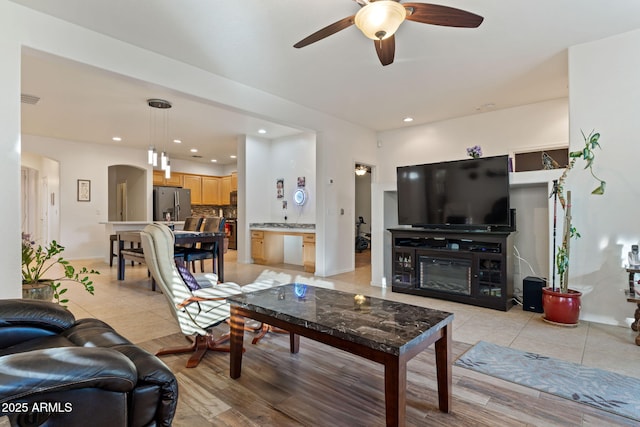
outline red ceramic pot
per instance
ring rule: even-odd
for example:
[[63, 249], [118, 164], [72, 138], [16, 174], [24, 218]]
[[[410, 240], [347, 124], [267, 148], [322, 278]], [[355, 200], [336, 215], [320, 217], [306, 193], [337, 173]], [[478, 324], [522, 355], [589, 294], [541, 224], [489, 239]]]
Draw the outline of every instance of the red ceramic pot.
[[544, 319], [550, 322], [569, 325], [577, 325], [579, 321], [580, 310], [581, 306], [581, 292], [569, 289], [567, 294], [558, 291], [554, 291], [550, 288], [543, 288], [543, 299]]

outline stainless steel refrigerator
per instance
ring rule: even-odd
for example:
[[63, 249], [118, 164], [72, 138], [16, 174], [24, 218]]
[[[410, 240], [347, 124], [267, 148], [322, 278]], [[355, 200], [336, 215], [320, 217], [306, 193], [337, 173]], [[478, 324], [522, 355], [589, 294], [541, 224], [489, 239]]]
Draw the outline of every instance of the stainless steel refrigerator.
[[191, 216], [191, 200], [190, 189], [179, 188], [175, 187], [169, 187], [153, 186], [153, 221], [166, 221], [169, 215], [170, 221], [184, 221], [187, 217]]

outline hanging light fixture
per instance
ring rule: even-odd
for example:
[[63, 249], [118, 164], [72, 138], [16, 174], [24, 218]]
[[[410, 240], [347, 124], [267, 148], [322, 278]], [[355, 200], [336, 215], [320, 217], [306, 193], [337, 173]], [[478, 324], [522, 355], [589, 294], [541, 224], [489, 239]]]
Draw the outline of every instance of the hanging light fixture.
[[[163, 110], [161, 135], [158, 137], [157, 127], [158, 128], [156, 113], [154, 115], [154, 110], [150, 110], [150, 138], [152, 142], [159, 139], [163, 141], [163, 145], [167, 138], [168, 128], [168, 120], [166, 110], [170, 109], [172, 106], [170, 102], [162, 99], [154, 99], [147, 99], [148, 106], [154, 109]], [[170, 179], [170, 174], [169, 159], [167, 153], [163, 150], [160, 157], [160, 168], [165, 171], [165, 177]], [[153, 144], [149, 146], [148, 155], [148, 163], [154, 167], [158, 166], [158, 152]]]
[[375, 40], [383, 40], [392, 36], [397, 30], [400, 25], [405, 19], [407, 13], [405, 7], [396, 1], [390, 0], [378, 0], [367, 4], [359, 10], [355, 16], [355, 24], [357, 28], [361, 30], [366, 37]]
[[355, 172], [355, 173], [357, 176], [361, 176], [365, 175], [368, 171], [368, 170], [367, 166], [363, 165], [356, 165]]

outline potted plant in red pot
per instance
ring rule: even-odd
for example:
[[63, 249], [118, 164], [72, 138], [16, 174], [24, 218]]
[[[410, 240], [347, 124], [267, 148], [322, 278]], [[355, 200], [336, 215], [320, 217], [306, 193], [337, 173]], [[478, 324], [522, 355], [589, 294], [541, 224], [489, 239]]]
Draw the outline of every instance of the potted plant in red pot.
[[568, 288], [570, 241], [573, 237], [579, 239], [580, 235], [572, 223], [571, 200], [571, 191], [565, 191], [564, 185], [569, 172], [573, 169], [578, 159], [583, 159], [586, 163], [584, 169], [588, 169], [593, 177], [600, 183], [590, 194], [603, 195], [606, 183], [594, 174], [593, 169], [596, 148], [600, 148], [599, 142], [600, 134], [592, 131], [588, 136], [582, 133], [585, 144], [582, 150], [569, 153], [570, 160], [559, 180], [554, 181], [554, 245], [555, 247], [557, 201], [559, 200], [564, 212], [564, 229], [561, 243], [554, 257], [554, 269], [559, 277], [559, 286], [555, 285], [555, 276], [551, 286], [543, 289], [543, 298], [544, 320], [548, 322], [571, 326], [576, 326], [580, 315], [581, 299], [582, 293]]

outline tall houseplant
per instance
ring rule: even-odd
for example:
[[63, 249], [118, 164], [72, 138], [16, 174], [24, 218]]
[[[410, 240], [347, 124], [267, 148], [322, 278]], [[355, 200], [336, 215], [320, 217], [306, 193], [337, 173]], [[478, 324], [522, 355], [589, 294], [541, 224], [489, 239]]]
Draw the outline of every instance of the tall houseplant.
[[559, 277], [560, 286], [556, 287], [554, 275], [552, 287], [543, 289], [543, 304], [545, 315], [545, 320], [556, 323], [577, 325], [578, 321], [581, 302], [580, 301], [581, 293], [568, 288], [570, 245], [571, 239], [576, 239], [581, 236], [572, 223], [571, 191], [565, 191], [565, 183], [569, 173], [575, 166], [579, 158], [585, 162], [584, 169], [588, 169], [592, 177], [600, 184], [590, 193], [596, 195], [604, 195], [606, 182], [595, 175], [593, 169], [595, 158], [595, 150], [601, 148], [599, 142], [600, 134], [593, 131], [588, 135], [582, 134], [584, 146], [581, 150], [569, 152], [569, 163], [558, 180], [554, 182], [554, 247], [556, 243], [555, 238], [557, 200], [559, 200], [564, 212], [564, 226], [561, 244], [557, 248], [557, 252], [554, 257], [554, 267]]
[[[37, 245], [23, 235], [22, 244], [22, 275], [23, 297], [27, 297], [34, 292], [39, 295], [52, 295], [48, 298], [60, 304], [66, 304], [69, 300], [61, 297], [69, 290], [60, 282], [68, 281], [77, 283], [83, 286], [86, 291], [93, 295], [94, 291], [93, 283], [88, 275], [100, 273], [95, 270], [84, 267], [77, 269], [59, 255], [66, 249], [54, 240], [46, 246]], [[47, 278], [47, 273], [54, 273], [59, 272], [52, 277]], [[57, 271], [62, 267], [62, 272]], [[43, 297], [35, 297], [40, 299]]]

